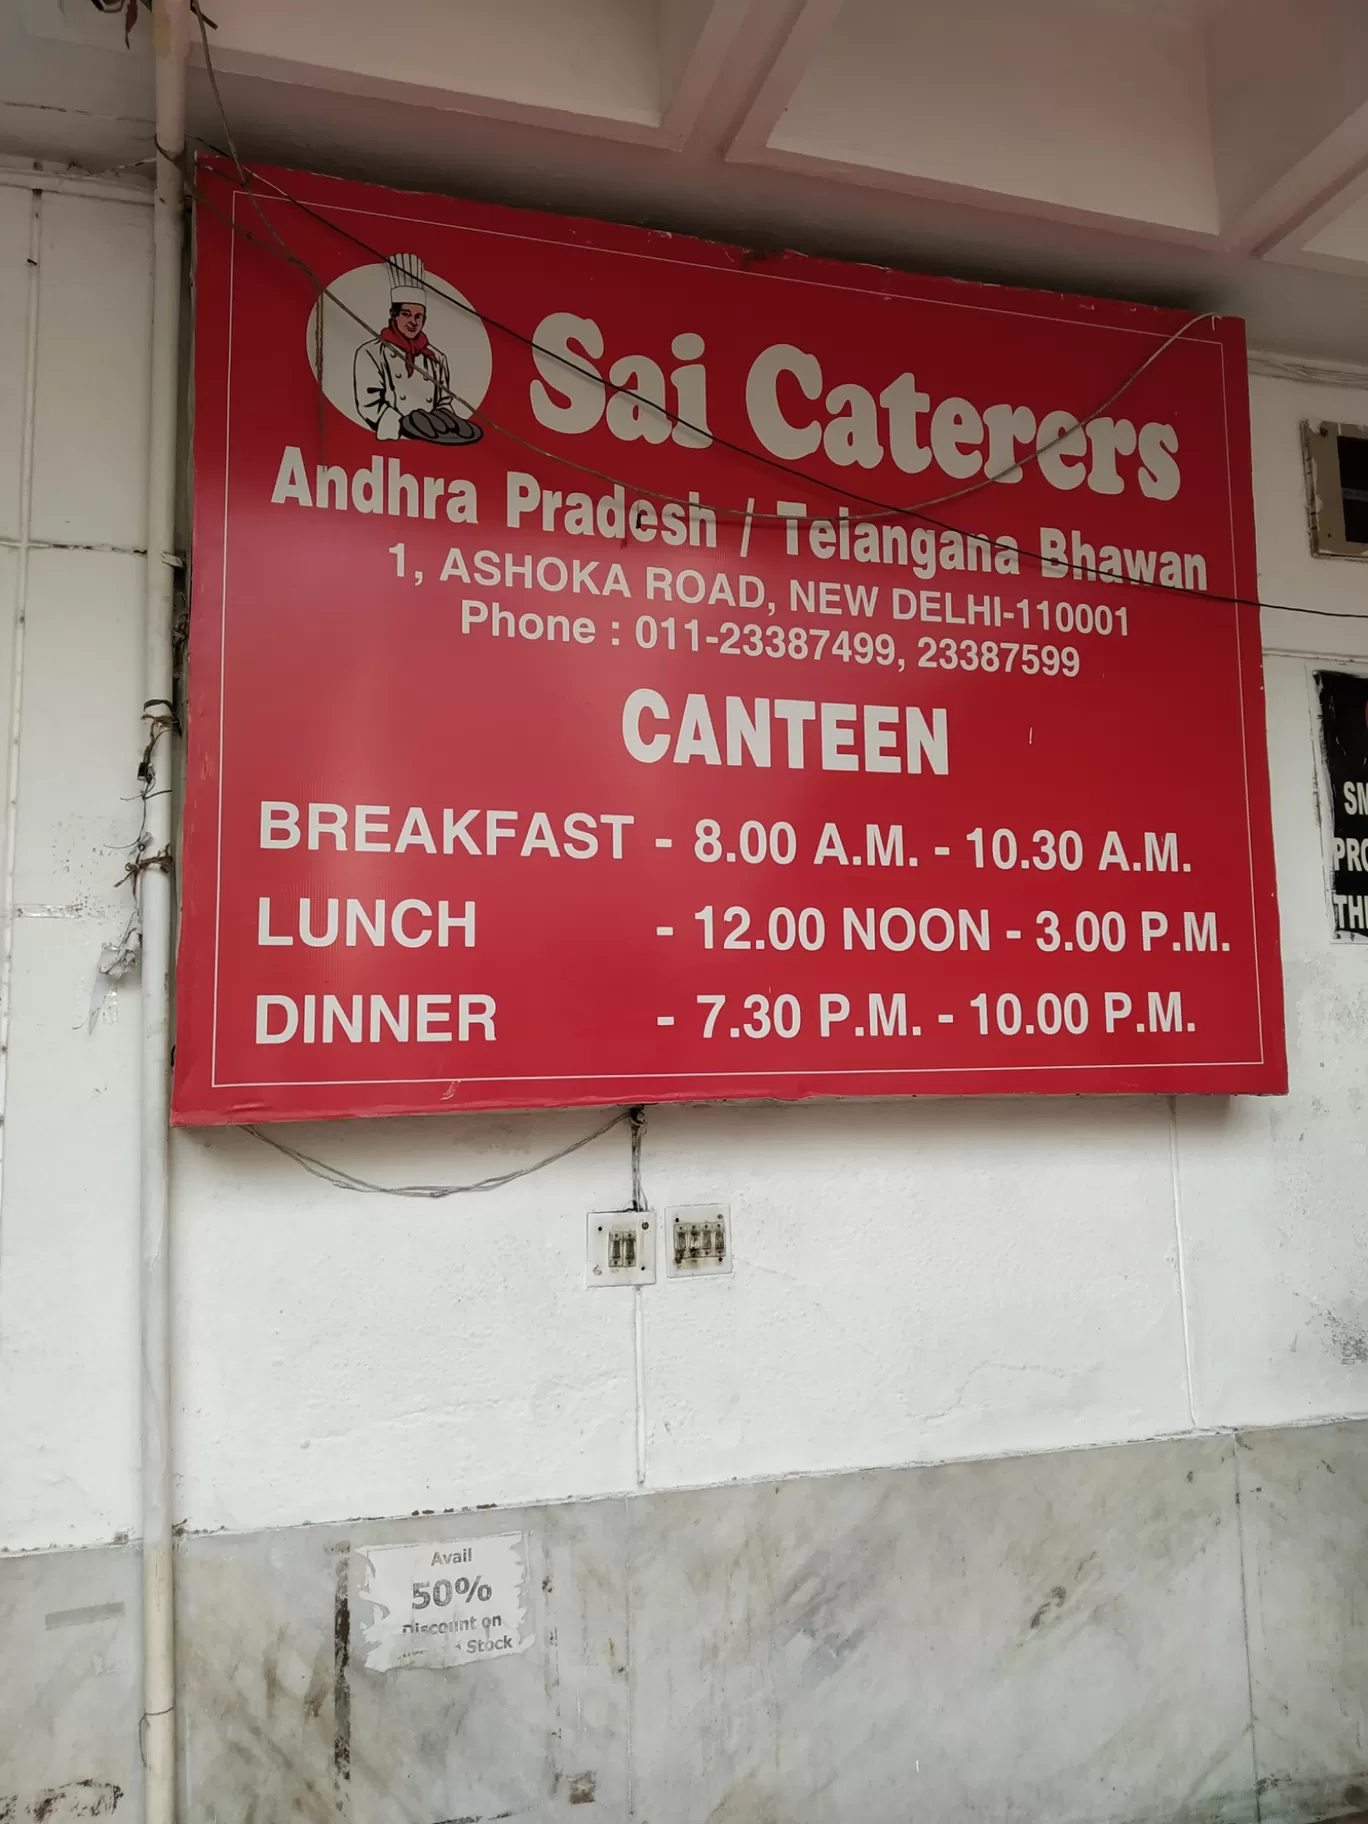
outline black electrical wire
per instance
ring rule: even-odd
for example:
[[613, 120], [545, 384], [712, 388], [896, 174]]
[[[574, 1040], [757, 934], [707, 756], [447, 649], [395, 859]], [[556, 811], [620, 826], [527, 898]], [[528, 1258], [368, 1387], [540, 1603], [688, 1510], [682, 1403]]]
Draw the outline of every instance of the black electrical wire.
[[[640, 1157], [645, 1110], [638, 1105], [618, 1113], [590, 1133], [530, 1165], [463, 1185], [382, 1186], [331, 1166], [291, 1146], [253, 1124], [243, 1130], [287, 1156], [315, 1176], [349, 1191], [429, 1200], [493, 1190], [542, 1169], [593, 1142], [624, 1120], [631, 1124], [633, 1207], [642, 1208]], [[963, 535], [964, 530], [936, 517], [927, 509], [969, 496], [1003, 478], [986, 474], [965, 487], [914, 505], [894, 506], [792, 466], [714, 434], [627, 387], [601, 381], [606, 390], [629, 397], [716, 446], [782, 474], [789, 483], [805, 484], [870, 509], [868, 517], [917, 519], [940, 530]], [[374, 329], [343, 303], [271, 224], [254, 189], [250, 172], [238, 154], [209, 46], [205, 18], [198, 0], [189, 0], [199, 28], [208, 79], [230, 152], [239, 183], [276, 247], [259, 240], [210, 203], [228, 226], [258, 247], [302, 271], [314, 285], [320, 300], [327, 297], [373, 335]], [[1192, 315], [1142, 361], [1093, 412], [1005, 471], [1012, 474], [1063, 443], [1098, 417], [1179, 339], [1214, 314], [1205, 312]], [[1181, 595], [1225, 605], [1248, 606], [1324, 618], [1359, 620], [1367, 618], [1347, 611], [1330, 611], [1133, 579], [1123, 586]], [[453, 307], [576, 373], [584, 374], [582, 367], [528, 335], [480, 311], [424, 276], [424, 287]], [[677, 499], [588, 466], [531, 442], [459, 401], [500, 434], [551, 461], [645, 495], [673, 501]], [[388, 258], [380, 250], [283, 189], [271, 179], [256, 173], [275, 195], [350, 242], [379, 264]], [[812, 524], [819, 516], [756, 513], [751, 509], [711, 509], [727, 517]], [[988, 546], [1045, 565], [1045, 554], [994, 539]], [[193, 197], [207, 202], [191, 168], [186, 173]], [[171, 158], [159, 144], [157, 153]], [[1091, 580], [1105, 580], [1095, 571]]]
[[[962, 530], [931, 518], [927, 510], [974, 494], [1002, 479], [1003, 474], [985, 475], [963, 487], [930, 498], [914, 505], [898, 506], [878, 500], [720, 436], [623, 384], [600, 380], [606, 394], [620, 395], [647, 407], [678, 427], [692, 432], [706, 445], [713, 445], [774, 470], [790, 482], [805, 483], [824, 492], [834, 493], [873, 510], [868, 517], [917, 517], [948, 530]], [[1027, 453], [1003, 473], [1011, 474], [1053, 451], [1107, 410], [1173, 343], [1213, 315], [1209, 312], [1194, 314], [1170, 334], [1084, 419], [1078, 419], [1048, 443]], [[437, 298], [544, 357], [555, 361], [583, 379], [589, 370], [562, 353], [537, 342], [535, 338], [479, 310], [425, 275], [421, 283]], [[362, 238], [290, 194], [268, 177], [255, 173], [276, 195], [319, 223], [342, 236], [375, 260], [384, 263], [386, 256]], [[823, 516], [750, 515], [809, 524]], [[526, 445], [551, 460], [566, 462], [564, 457], [531, 443]], [[716, 509], [741, 519], [746, 509]], [[237, 166], [244, 175], [244, 186], [251, 195], [251, 184], [242, 165]], [[639, 492], [648, 492], [632, 483], [621, 482]], [[616, 482], [623, 478], [603, 476]]]
[[[927, 508], [980, 491], [1001, 478], [987, 475], [965, 488], [918, 505], [895, 506], [785, 464], [761, 452], [746, 448], [699, 426], [625, 386], [603, 381], [604, 388], [642, 403], [684, 429], [691, 430], [711, 444], [782, 474], [792, 484], [798, 483], [841, 496], [873, 510], [869, 517], [914, 518], [940, 530], [967, 536], [965, 529], [932, 515]], [[1106, 576], [1095, 570], [1087, 580], [1157, 593], [1170, 593], [1223, 605], [1248, 606], [1319, 618], [1368, 622], [1368, 614], [1328, 610], [1152, 581]], [[650, 498], [690, 504], [608, 472], [597, 470], [524, 438], [460, 401], [471, 414], [505, 437], [549, 460]], [[586, 370], [528, 335], [480, 311], [425, 277], [424, 286], [436, 297], [534, 351], [556, 360], [582, 377]], [[1060, 444], [1107, 409], [1165, 350], [1197, 324], [1206, 321], [1213, 313], [1201, 313], [1189, 319], [1124, 380], [1098, 409], [1034, 453], [1037, 457]], [[377, 263], [384, 263], [387, 256], [355, 233], [325, 216], [260, 173], [255, 173], [279, 198], [355, 245]], [[737, 508], [713, 508], [724, 517], [761, 519], [781, 523], [829, 523], [829, 516], [768, 514]], [[1008, 543], [999, 537], [984, 539], [991, 550], [1008, 552], [1042, 566], [1051, 560], [1031, 548]], [[371, 329], [323, 284], [292, 249], [286, 249], [286, 258], [306, 272], [324, 294], [367, 329]], [[273, 251], [245, 230], [246, 238], [266, 252]], [[244, 188], [252, 196], [250, 181]]]
[[242, 1131], [294, 1161], [314, 1176], [344, 1191], [430, 1201], [442, 1200], [452, 1196], [493, 1191], [539, 1171], [585, 1147], [627, 1120], [631, 1125], [634, 1196], [639, 1188], [640, 1132], [644, 1122], [644, 1110], [636, 1107], [618, 1111], [599, 1127], [530, 1164], [463, 1184], [419, 1184], [392, 1186], [379, 1184], [331, 1165], [292, 1146], [272, 1132], [253, 1124], [243, 1124]]
[[[604, 387], [663, 413], [673, 424], [691, 431], [716, 446], [782, 474], [790, 482], [800, 482], [843, 497], [872, 510], [875, 516], [917, 519], [942, 531], [964, 535], [964, 530], [932, 515], [928, 508], [981, 490], [1001, 478], [987, 475], [966, 488], [922, 503], [898, 507], [786, 465], [771, 456], [721, 438], [629, 388], [606, 382]], [[190, 0], [198, 24], [207, 71], [216, 108], [229, 143], [231, 159], [242, 187], [262, 222], [280, 248], [280, 257], [304, 271], [315, 285], [321, 298], [325, 295], [355, 319], [357, 314], [344, 305], [271, 225], [254, 190], [248, 168], [239, 156], [217, 80], [200, 0]], [[1088, 581], [1116, 581], [1126, 587], [1180, 595], [1225, 605], [1258, 607], [1319, 618], [1360, 621], [1368, 617], [1349, 611], [1324, 610], [1207, 590], [1197, 590], [1155, 581], [1104, 578], [1094, 570]], [[448, 304], [529, 348], [561, 363], [573, 372], [583, 374], [585, 370], [556, 351], [544, 348], [534, 338], [478, 310], [424, 276], [424, 287]], [[358, 235], [286, 191], [272, 179], [256, 174], [279, 197], [325, 228], [346, 239], [378, 263], [385, 263], [387, 256]], [[1213, 314], [1208, 312], [1195, 314], [1146, 358], [1087, 420], [1081, 420], [1044, 449], [1054, 448], [1091, 421], [1122, 395], [1161, 354], [1187, 331]], [[653, 492], [623, 478], [587, 468], [558, 453], [538, 446], [510, 431], [484, 413], [475, 414], [498, 432], [548, 459], [649, 496]], [[1002, 538], [986, 540], [992, 550], [1009, 551], [1043, 567], [1049, 561], [1042, 552], [1003, 542]], [[734, 516], [787, 520], [789, 516], [755, 514], [751, 511], [713, 509]], [[197, 196], [202, 194], [192, 175], [191, 186]], [[254, 244], [264, 247], [253, 235], [246, 235]]]

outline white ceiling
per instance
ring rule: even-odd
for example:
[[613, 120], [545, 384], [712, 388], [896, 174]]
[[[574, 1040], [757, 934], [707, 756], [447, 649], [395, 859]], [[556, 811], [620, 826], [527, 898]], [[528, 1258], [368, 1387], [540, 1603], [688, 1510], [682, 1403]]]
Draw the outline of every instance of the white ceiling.
[[[781, 243], [908, 266], [1162, 300], [1245, 314], [1254, 343], [1304, 356], [1368, 363], [1368, 5], [1362, 0], [403, 0], [207, 0], [224, 97], [244, 155], [323, 171], [677, 227], [768, 246]], [[151, 153], [150, 52], [145, 21], [125, 51], [121, 24], [84, 0], [0, 0], [0, 153], [107, 168]], [[202, 75], [192, 79], [192, 126], [217, 145], [224, 134]]]

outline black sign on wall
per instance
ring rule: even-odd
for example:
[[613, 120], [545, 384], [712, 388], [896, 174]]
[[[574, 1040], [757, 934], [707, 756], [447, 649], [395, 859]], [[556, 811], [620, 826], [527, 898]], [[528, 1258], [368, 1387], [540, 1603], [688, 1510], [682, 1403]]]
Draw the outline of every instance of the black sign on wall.
[[1368, 941], [1368, 676], [1322, 671], [1315, 675], [1321, 714], [1322, 745], [1330, 789], [1330, 811], [1333, 935], [1337, 940]]

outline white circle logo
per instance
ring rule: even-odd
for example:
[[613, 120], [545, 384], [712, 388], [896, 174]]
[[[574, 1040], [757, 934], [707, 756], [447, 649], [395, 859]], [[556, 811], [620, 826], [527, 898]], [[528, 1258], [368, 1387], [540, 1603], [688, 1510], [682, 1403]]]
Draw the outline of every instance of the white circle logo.
[[309, 366], [318, 377], [319, 308], [322, 304], [322, 389], [334, 408], [384, 441], [404, 437], [443, 443], [476, 441], [479, 433], [469, 416], [482, 403], [492, 378], [492, 350], [485, 326], [469, 301], [448, 281], [426, 271], [419, 256], [397, 252], [386, 261], [354, 268], [335, 280], [309, 315], [306, 337]]

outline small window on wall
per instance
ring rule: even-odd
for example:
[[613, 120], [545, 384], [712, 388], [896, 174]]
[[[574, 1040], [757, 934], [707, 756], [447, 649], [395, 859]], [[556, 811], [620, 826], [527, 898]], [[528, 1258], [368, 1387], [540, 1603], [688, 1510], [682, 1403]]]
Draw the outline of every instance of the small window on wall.
[[1312, 547], [1318, 555], [1368, 560], [1368, 427], [1324, 422], [1303, 425]]

